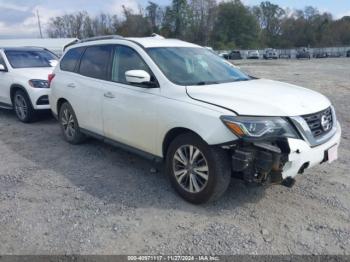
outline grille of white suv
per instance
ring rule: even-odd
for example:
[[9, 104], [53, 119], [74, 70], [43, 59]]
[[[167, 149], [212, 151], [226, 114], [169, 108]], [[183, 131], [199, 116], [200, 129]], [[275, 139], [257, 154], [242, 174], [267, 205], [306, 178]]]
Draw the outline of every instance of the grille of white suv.
[[322, 136], [326, 134], [332, 130], [333, 124], [333, 120], [332, 111], [331, 107], [327, 108], [327, 109], [317, 113], [302, 116], [307, 123], [314, 137], [317, 138]]

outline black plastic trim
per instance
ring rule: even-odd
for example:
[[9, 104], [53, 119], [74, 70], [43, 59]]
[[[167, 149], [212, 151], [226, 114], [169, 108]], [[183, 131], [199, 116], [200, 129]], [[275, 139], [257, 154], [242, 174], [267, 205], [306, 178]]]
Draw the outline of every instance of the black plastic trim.
[[13, 106], [10, 104], [5, 103], [1, 102], [0, 103], [0, 108], [9, 109], [13, 109]]
[[111, 145], [122, 149], [140, 156], [146, 159], [159, 163], [159, 162], [163, 162], [164, 158], [155, 155], [130, 146], [125, 144], [108, 138], [85, 129], [81, 128], [80, 127], [81, 132], [87, 135], [95, 138]]
[[49, 105], [49, 99], [48, 95], [44, 95], [40, 97], [39, 97], [36, 103], [36, 105]]

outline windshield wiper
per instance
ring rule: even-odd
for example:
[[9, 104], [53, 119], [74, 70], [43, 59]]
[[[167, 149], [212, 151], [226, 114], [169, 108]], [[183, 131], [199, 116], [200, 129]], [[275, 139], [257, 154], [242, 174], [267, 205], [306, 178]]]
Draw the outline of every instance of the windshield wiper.
[[209, 81], [211, 82], [207, 81], [208, 82], [204, 81], [201, 81], [194, 84], [195, 85], [205, 85], [216, 84], [220, 84], [218, 82], [214, 81]]
[[235, 80], [235, 82], [248, 81], [252, 80], [248, 78], [246, 78], [242, 79], [244, 78]]

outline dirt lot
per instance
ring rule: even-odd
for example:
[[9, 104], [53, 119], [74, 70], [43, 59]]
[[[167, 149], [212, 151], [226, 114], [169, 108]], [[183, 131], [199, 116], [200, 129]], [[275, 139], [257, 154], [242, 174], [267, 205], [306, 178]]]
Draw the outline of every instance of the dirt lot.
[[157, 254], [350, 254], [350, 59], [327, 59], [307, 61], [241, 61], [236, 63], [254, 76], [276, 79], [308, 87], [327, 95], [335, 105], [343, 130], [343, 138], [340, 150], [340, 158], [334, 165], [323, 165], [300, 176], [292, 189], [279, 186], [264, 188], [248, 188], [242, 182], [233, 180], [226, 195], [218, 202], [202, 206], [194, 206], [185, 202], [175, 194], [162, 172], [151, 173], [152, 163], [92, 139], [82, 146], [71, 146], [63, 141], [58, 125], [52, 117], [44, 117], [43, 121], [27, 125], [18, 122], [12, 112], [0, 110], [0, 254]]

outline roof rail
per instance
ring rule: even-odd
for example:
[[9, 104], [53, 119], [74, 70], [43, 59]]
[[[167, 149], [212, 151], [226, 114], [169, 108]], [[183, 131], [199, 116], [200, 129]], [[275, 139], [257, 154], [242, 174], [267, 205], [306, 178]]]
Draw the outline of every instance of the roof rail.
[[100, 40], [117, 39], [121, 39], [125, 38], [119, 35], [106, 35], [104, 36], [100, 36], [92, 37], [84, 39], [77, 41], [80, 43], [93, 41]]
[[79, 43], [79, 39], [77, 39], [67, 44], [63, 47], [63, 51], [64, 51], [69, 47], [78, 43]]
[[152, 33], [151, 36], [152, 37], [160, 39], [166, 39], [164, 37], [158, 34], [154, 33]]
[[95, 41], [100, 40], [118, 39], [125, 39], [122, 36], [118, 35], [106, 35], [104, 36], [99, 36], [93, 37], [82, 39], [77, 39], [70, 43], [64, 46], [63, 51], [64, 51], [70, 46], [80, 43]]

